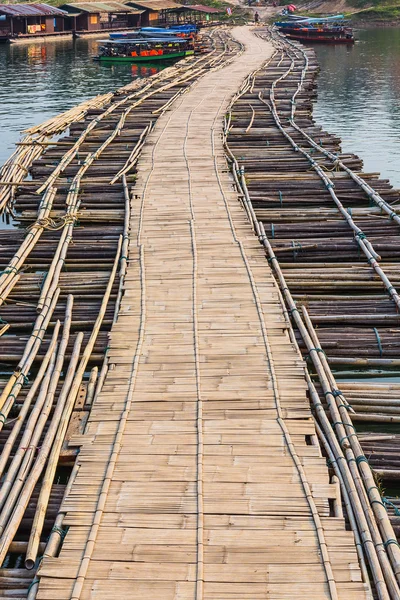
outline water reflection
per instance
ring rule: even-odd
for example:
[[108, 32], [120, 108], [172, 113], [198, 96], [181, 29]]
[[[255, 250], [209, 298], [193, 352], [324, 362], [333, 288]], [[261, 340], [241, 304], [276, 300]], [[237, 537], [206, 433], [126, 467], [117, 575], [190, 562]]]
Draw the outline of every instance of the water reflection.
[[352, 47], [328, 46], [315, 48], [322, 69], [318, 79], [318, 100], [314, 112], [316, 121], [329, 131], [337, 134], [343, 139], [343, 150], [356, 152], [364, 159], [365, 169], [369, 171], [381, 172], [384, 177], [390, 179], [393, 185], [400, 188], [400, 28], [359, 30], [355, 34], [359, 41]]
[[130, 82], [137, 77], [144, 77], [154, 74], [165, 67], [167, 63], [157, 64], [135, 65], [127, 63], [111, 64], [101, 64], [91, 59], [97, 52], [98, 41], [92, 38], [74, 40], [70, 39], [22, 44], [0, 45], [0, 71], [2, 75], [2, 84], [0, 88], [0, 130], [1, 134], [0, 155], [0, 165], [12, 153], [15, 144], [20, 138], [20, 131], [35, 124], [38, 124], [55, 115], [74, 106], [80, 102], [95, 95], [111, 91]]

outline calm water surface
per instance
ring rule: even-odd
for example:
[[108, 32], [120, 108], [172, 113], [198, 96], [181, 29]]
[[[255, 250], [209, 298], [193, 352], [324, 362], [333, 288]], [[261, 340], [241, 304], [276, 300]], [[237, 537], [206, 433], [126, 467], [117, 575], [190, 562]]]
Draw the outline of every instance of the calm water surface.
[[130, 82], [135, 78], [155, 73], [162, 67], [157, 65], [152, 67], [127, 64], [104, 65], [93, 61], [92, 57], [97, 53], [98, 41], [92, 38], [74, 40], [70, 39], [22, 44], [0, 45], [0, 71], [1, 75], [0, 96], [0, 165], [14, 151], [14, 145], [20, 138], [20, 131], [26, 128], [39, 123], [86, 100], [99, 94], [111, 91]]
[[[400, 187], [400, 29], [357, 30], [358, 42], [353, 46], [315, 46], [321, 68], [318, 84], [319, 97], [315, 109], [316, 121], [329, 131], [340, 135], [343, 141], [343, 150], [357, 152], [364, 160], [366, 169], [380, 172], [391, 180], [395, 186]], [[0, 71], [2, 75], [0, 90], [0, 164], [9, 156], [20, 137], [20, 131], [71, 107], [86, 99], [129, 83], [134, 77], [148, 75], [150, 68], [126, 64], [105, 65], [94, 62], [92, 58], [97, 49], [97, 41], [93, 39], [82, 39], [74, 41], [68, 39], [42, 43], [0, 45]], [[158, 67], [153, 67], [150, 72], [156, 72]]]
[[356, 31], [357, 43], [353, 46], [315, 46], [321, 70], [318, 80], [318, 100], [314, 112], [316, 121], [329, 131], [338, 134], [343, 140], [343, 150], [356, 152], [364, 161], [365, 169], [371, 171], [380, 171], [396, 187], [400, 188], [400, 28], [388, 28]]

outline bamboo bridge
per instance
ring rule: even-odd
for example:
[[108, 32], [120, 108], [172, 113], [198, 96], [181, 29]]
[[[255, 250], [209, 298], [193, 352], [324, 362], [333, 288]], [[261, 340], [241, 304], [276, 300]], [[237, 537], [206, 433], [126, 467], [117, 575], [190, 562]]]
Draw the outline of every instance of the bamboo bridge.
[[[396, 449], [399, 435], [356, 435], [356, 421], [393, 422], [399, 386], [337, 383], [334, 372], [352, 365], [397, 367], [396, 359], [382, 355], [395, 331], [378, 333], [379, 323], [398, 323], [398, 305], [395, 239], [400, 218], [394, 206], [399, 194], [374, 174], [363, 174], [359, 157], [341, 153], [338, 139], [323, 132], [311, 121], [317, 66], [313, 52], [282, 38], [275, 31], [217, 27], [208, 34], [209, 53], [183, 61], [153, 77], [90, 101], [30, 131], [1, 171], [0, 206], [27, 229], [1, 231], [0, 334], [1, 387], [0, 598], [51, 600], [156, 599], [171, 600], [240, 600], [305, 598], [339, 600], [400, 599], [400, 549], [397, 542], [397, 503], [384, 497], [370, 453], [387, 456], [384, 441]], [[356, 347], [342, 346], [357, 326], [369, 334], [372, 322], [379, 341], [380, 355], [358, 356]], [[391, 260], [381, 258], [380, 234], [387, 241]], [[395, 460], [380, 472], [397, 470]], [[338, 245], [341, 259], [328, 254]]]

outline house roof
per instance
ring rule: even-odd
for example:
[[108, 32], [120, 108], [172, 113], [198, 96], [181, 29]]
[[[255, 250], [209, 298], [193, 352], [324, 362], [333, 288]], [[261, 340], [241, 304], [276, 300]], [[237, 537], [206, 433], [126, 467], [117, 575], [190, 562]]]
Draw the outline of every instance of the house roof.
[[169, 9], [176, 9], [181, 7], [181, 5], [171, 0], [130, 0], [126, 4], [137, 6], [144, 9], [157, 11]]
[[69, 13], [73, 12], [86, 13], [111, 13], [115, 14], [122, 13], [140, 14], [144, 11], [139, 10], [121, 2], [114, 1], [96, 2], [89, 2], [67, 3], [62, 5], [62, 8], [66, 10]]
[[45, 4], [37, 3], [39, 4], [0, 4], [0, 14], [15, 17], [46, 16], [58, 16], [65, 15], [66, 12], [58, 8]]

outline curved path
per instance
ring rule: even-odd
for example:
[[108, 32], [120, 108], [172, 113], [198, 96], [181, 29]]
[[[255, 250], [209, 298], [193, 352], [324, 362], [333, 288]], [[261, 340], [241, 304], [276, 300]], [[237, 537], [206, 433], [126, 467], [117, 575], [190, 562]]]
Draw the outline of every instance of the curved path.
[[110, 368], [103, 388], [93, 407], [85, 436], [81, 438], [80, 469], [63, 508], [70, 527], [59, 558], [43, 560], [38, 599], [145, 600], [237, 600], [319, 598], [362, 599], [368, 597], [360, 574], [352, 533], [346, 531], [339, 509], [333, 517], [338, 488], [330, 483], [325, 459], [321, 457], [309, 408], [301, 359], [290, 341], [278, 291], [264, 255], [235, 193], [225, 160], [221, 136], [224, 110], [247, 74], [260, 66], [272, 54], [272, 47], [244, 27], [233, 32], [247, 49], [229, 65], [206, 75], [159, 119], [142, 152], [131, 208], [129, 264], [119, 319], [110, 334]]

